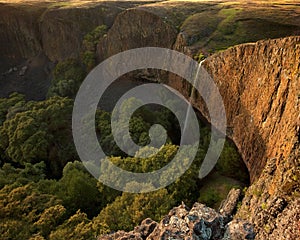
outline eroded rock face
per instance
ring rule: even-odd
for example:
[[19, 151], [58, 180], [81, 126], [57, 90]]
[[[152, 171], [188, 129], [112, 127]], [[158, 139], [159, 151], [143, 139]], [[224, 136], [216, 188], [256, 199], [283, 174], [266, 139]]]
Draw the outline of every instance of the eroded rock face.
[[15, 3], [0, 3], [0, 61], [4, 63], [13, 64], [17, 64], [23, 59], [31, 58], [42, 52], [45, 55], [53, 62], [63, 60], [67, 58], [74, 58], [78, 57], [83, 37], [87, 33], [91, 31], [96, 27], [103, 24], [109, 27], [112, 25], [116, 16], [125, 9], [141, 4], [145, 4], [147, 2], [132, 2], [128, 1], [115, 3], [114, 1], [109, 2], [101, 1], [84, 2], [73, 6], [72, 2], [60, 3], [48, 1], [42, 1], [34, 3], [29, 2]]
[[[31, 9], [31, 13], [24, 8], [17, 8], [8, 5], [2, 4], [0, 8], [0, 59], [1, 65], [6, 65], [8, 58], [13, 64], [22, 58], [28, 58], [36, 55], [41, 49], [41, 44], [39, 40], [39, 34], [38, 19], [39, 17], [45, 9], [41, 8], [38, 10]], [[0, 70], [4, 70], [6, 66], [0, 66]]]
[[240, 199], [241, 195], [241, 189], [233, 189], [235, 188], [231, 189], [229, 193], [228, 194], [227, 199], [221, 203], [221, 205], [219, 209], [220, 214], [222, 214], [222, 216], [229, 218], [231, 218], [233, 214], [237, 204]]
[[48, 9], [43, 15], [40, 22], [41, 40], [43, 44], [43, 50], [51, 61], [60, 61], [69, 58], [78, 58], [81, 48], [82, 41], [85, 34], [91, 31], [96, 27], [100, 25], [105, 25], [109, 27], [112, 25], [115, 17], [121, 10], [117, 7], [101, 4], [96, 5], [98, 6], [91, 7], [69, 8]]
[[[268, 237], [273, 235], [275, 239], [299, 239], [299, 220], [291, 221], [284, 216], [283, 212], [287, 211], [287, 215], [299, 216], [300, 211], [294, 200], [299, 195], [300, 157], [299, 149], [300, 121], [300, 100], [299, 96], [300, 88], [300, 36], [280, 39], [261, 41], [256, 43], [239, 45], [223, 52], [212, 56], [203, 62], [204, 67], [212, 77], [217, 85], [222, 96], [226, 110], [228, 127], [228, 136], [233, 139], [241, 154], [248, 168], [252, 183], [246, 193], [243, 203], [236, 216], [254, 223], [257, 234], [256, 239], [272, 239]], [[180, 77], [171, 76], [168, 84], [182, 91], [186, 95], [190, 92]], [[202, 99], [197, 95], [193, 102], [193, 106], [200, 110], [209, 121], [209, 115]]]
[[120, 52], [131, 49], [141, 47], [158, 47], [171, 48], [176, 38], [177, 34], [177, 30], [173, 27], [167, 23], [160, 17], [150, 12], [138, 8], [136, 9], [130, 9], [125, 11], [118, 15], [112, 27], [104, 38], [99, 41], [98, 48], [98, 57], [100, 61]]
[[[258, 178], [267, 160], [272, 158], [281, 159], [286, 159], [292, 152], [295, 144], [298, 140], [299, 128], [299, 88], [300, 84], [299, 79], [300, 37], [289, 37], [287, 38], [264, 41], [260, 41], [254, 44], [244, 44], [229, 49], [221, 53], [211, 56], [202, 64], [214, 80], [218, 87], [224, 103], [226, 112], [228, 129], [227, 135], [233, 139], [241, 154], [248, 168], [252, 182]], [[184, 85], [184, 80], [178, 77], [171, 76], [167, 83], [178, 90], [188, 96], [188, 88]], [[209, 115], [203, 101], [200, 96], [196, 96], [192, 103], [209, 121]]]
[[218, 86], [226, 108], [228, 127], [231, 129], [230, 136], [234, 141], [238, 148], [249, 170], [252, 182], [258, 178], [267, 160], [273, 158], [287, 159], [293, 150], [294, 145], [297, 140], [298, 129], [299, 125], [299, 111], [300, 69], [300, 37], [291, 37], [287, 38], [265, 41], [261, 41], [254, 44], [248, 44], [235, 47], [224, 52], [207, 59], [204, 65]]

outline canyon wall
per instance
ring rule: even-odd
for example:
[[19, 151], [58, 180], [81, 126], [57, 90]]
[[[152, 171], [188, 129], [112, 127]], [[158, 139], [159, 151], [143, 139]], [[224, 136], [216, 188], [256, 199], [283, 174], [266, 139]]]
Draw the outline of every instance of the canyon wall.
[[118, 13], [122, 12], [122, 9], [114, 6], [104, 5], [101, 4], [93, 7], [70, 8], [54, 9], [50, 9], [45, 11], [40, 21], [40, 31], [43, 50], [51, 61], [61, 61], [67, 58], [78, 58], [81, 48], [83, 37], [90, 32], [96, 27], [100, 25], [105, 25], [109, 27], [113, 24], [114, 19]]
[[[258, 178], [267, 160], [271, 158], [288, 157], [291, 152], [294, 143], [297, 138], [299, 122], [299, 98], [300, 84], [299, 79], [300, 37], [290, 37], [288, 38], [264, 41], [236, 46], [218, 54], [213, 55], [205, 60], [202, 65], [209, 73], [214, 80], [218, 87], [223, 99], [226, 111], [228, 128], [227, 134], [236, 144], [249, 170], [252, 182]], [[189, 93], [188, 87], [181, 78], [171, 75], [167, 83], [171, 86], [179, 90], [184, 89], [183, 94], [187, 96]], [[197, 98], [193, 99], [193, 105], [209, 120], [209, 115], [200, 96]]]
[[[88, 33], [98, 26], [103, 24], [109, 27], [112, 25], [116, 16], [125, 9], [141, 4], [141, 2], [117, 2], [113, 1], [91, 2], [87, 1], [73, 6], [70, 2], [62, 3], [57, 3], [49, 1], [47, 2], [34, 3], [28, 2], [20, 3], [16, 4], [12, 3], [0, 3], [0, 59], [1, 65], [9, 66], [20, 63], [22, 59], [27, 59], [35, 56], [42, 52], [46, 56], [53, 62], [60, 61], [69, 58], [74, 58], [78, 57], [84, 35]], [[0, 66], [0, 71], [3, 67], [4, 66]]]
[[[209, 73], [218, 87], [223, 99], [226, 111], [228, 127], [227, 135], [234, 141], [242, 156], [248, 168], [252, 183], [246, 194], [242, 205], [235, 218], [246, 219], [255, 225], [257, 234], [256, 239], [297, 239], [300, 235], [299, 229], [300, 205], [299, 199], [300, 175], [300, 94], [300, 36], [272, 40], [260, 41], [256, 43], [239, 45], [208, 58], [203, 62], [203, 66]], [[201, 98], [193, 99], [193, 104], [209, 121], [209, 115]], [[168, 80], [170, 85], [182, 87], [182, 80], [172, 77]]]
[[[227, 134], [236, 144], [249, 170], [252, 182], [258, 178], [267, 160], [280, 156], [285, 157], [290, 154], [293, 140], [297, 134], [297, 123], [298, 113], [295, 109], [298, 107], [299, 77], [299, 37], [289, 37], [289, 38], [266, 41], [250, 44], [243, 44], [207, 58], [202, 65], [208, 71], [215, 81], [223, 98], [226, 110], [228, 125]], [[105, 37], [101, 39], [98, 45], [98, 59], [102, 60], [122, 51], [139, 47], [152, 46], [172, 48], [191, 56], [192, 53], [188, 46], [183, 33], [176, 34], [176, 30], [156, 15], [150, 12], [133, 9], [120, 13]], [[171, 74], [169, 78], [165, 83], [179, 90], [184, 96], [188, 96], [190, 90], [184, 80]], [[209, 116], [200, 96], [193, 100], [193, 104], [209, 121]]]
[[27, 11], [23, 8], [16, 8], [12, 6], [4, 4], [0, 4], [0, 53], [1, 53], [0, 57], [1, 65], [5, 64], [9, 65], [9, 62], [15, 63], [22, 59], [31, 57], [37, 54], [41, 51], [41, 43], [39, 38], [39, 34], [38, 19], [45, 9], [40, 7], [38, 10]]
[[172, 26], [166, 23], [163, 19], [156, 15], [150, 12], [144, 10], [136, 9], [130, 9], [119, 14], [115, 20], [113, 25], [106, 36], [101, 39], [98, 45], [98, 60], [101, 61], [113, 55], [126, 50], [141, 47], [157, 47], [172, 48], [175, 39], [177, 35], [177, 30]]

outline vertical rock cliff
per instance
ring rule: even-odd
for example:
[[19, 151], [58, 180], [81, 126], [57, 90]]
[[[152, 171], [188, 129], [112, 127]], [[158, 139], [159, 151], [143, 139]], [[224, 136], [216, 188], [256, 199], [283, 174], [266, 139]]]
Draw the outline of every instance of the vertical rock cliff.
[[92, 7], [64, 8], [55, 8], [46, 10], [41, 18], [39, 26], [43, 51], [44, 51], [51, 61], [61, 61], [67, 58], [78, 58], [81, 48], [82, 42], [84, 35], [93, 30], [97, 26], [101, 25], [112, 26], [115, 16], [123, 10], [117, 7], [102, 4]]
[[[288, 236], [293, 239], [293, 234], [296, 234], [299, 224], [299, 203], [295, 199], [299, 194], [299, 179], [300, 157], [299, 153], [300, 119], [300, 37], [290, 37], [281, 39], [262, 41], [256, 43], [240, 45], [210, 57], [204, 61], [203, 66], [209, 73], [217, 85], [222, 96], [226, 110], [228, 126], [228, 136], [233, 139], [241, 154], [249, 170], [252, 184], [247, 193], [237, 217], [249, 219], [256, 225], [258, 233], [257, 239], [266, 239], [273, 234], [275, 239], [283, 239]], [[202, 98], [193, 98], [193, 104], [209, 121], [209, 116]], [[180, 78], [171, 76], [167, 84], [181, 90], [185, 85]], [[283, 211], [287, 212], [292, 218], [287, 220]]]
[[98, 45], [98, 57], [100, 61], [109, 57], [117, 53], [130, 49], [141, 47], [160, 47], [171, 48], [177, 35], [177, 30], [173, 27], [167, 23], [160, 17], [150, 12], [144, 10], [138, 9], [130, 9], [119, 14], [115, 20], [113, 25], [106, 36], [102, 39], [100, 41]]
[[0, 66], [0, 70], [4, 70], [11, 63], [17, 63], [21, 59], [28, 58], [33, 56], [37, 54], [41, 51], [41, 45], [39, 31], [38, 20], [45, 8], [41, 7], [37, 9], [27, 9], [24, 7], [16, 7], [4, 4], [0, 4], [0, 61], [2, 66]]

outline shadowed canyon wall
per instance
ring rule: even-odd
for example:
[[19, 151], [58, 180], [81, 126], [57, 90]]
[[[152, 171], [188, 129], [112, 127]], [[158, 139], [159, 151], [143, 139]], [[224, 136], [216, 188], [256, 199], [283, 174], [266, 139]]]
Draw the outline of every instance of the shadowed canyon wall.
[[98, 26], [103, 24], [109, 27], [112, 25], [116, 16], [125, 9], [141, 4], [140, 2], [121, 1], [99, 2], [83, 3], [77, 6], [72, 6], [71, 3], [56, 3], [51, 1], [32, 4], [30, 3], [18, 4], [0, 3], [0, 62], [8, 64], [18, 64], [21, 59], [26, 59], [35, 56], [42, 51], [52, 62], [63, 60], [67, 58], [74, 58], [78, 57], [84, 35], [88, 33]]

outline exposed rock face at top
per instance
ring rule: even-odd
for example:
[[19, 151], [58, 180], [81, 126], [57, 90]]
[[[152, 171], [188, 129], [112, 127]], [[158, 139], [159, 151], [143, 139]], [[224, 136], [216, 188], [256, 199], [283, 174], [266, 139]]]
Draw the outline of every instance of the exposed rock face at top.
[[20, 3], [0, 3], [0, 61], [4, 63], [8, 61], [8, 65], [13, 64], [17, 64], [23, 59], [27, 59], [35, 56], [42, 52], [52, 61], [60, 61], [69, 58], [74, 58], [78, 57], [83, 37], [87, 33], [91, 31], [98, 26], [104, 24], [110, 27], [113, 23], [116, 16], [125, 9], [144, 3], [137, 1], [133, 2], [127, 1], [123, 2], [105, 1], [84, 2], [73, 6], [71, 2], [62, 3], [46, 2], [41, 1], [40, 3], [33, 3], [28, 2]]
[[169, 24], [165, 23], [163, 19], [156, 15], [147, 11], [139, 9], [129, 9], [118, 15], [112, 27], [109, 31], [107, 35], [99, 42], [98, 47], [98, 57], [100, 61], [120, 52], [131, 49], [141, 47], [160, 47], [171, 48], [176, 38], [177, 34], [177, 30]]
[[41, 49], [41, 45], [39, 35], [38, 19], [42, 13], [46, 9], [42, 8], [35, 11], [33, 8], [31, 12], [26, 11], [26, 9], [18, 8], [11, 6], [2, 4], [4, 5], [0, 5], [0, 59], [1, 63], [4, 64], [9, 58], [11, 62], [17, 61], [21, 58], [28, 58], [36, 55]]
[[92, 7], [52, 9], [46, 11], [43, 16], [40, 23], [41, 39], [44, 51], [51, 61], [60, 61], [69, 58], [78, 58], [81, 48], [83, 38], [85, 34], [93, 30], [97, 26], [102, 25], [111, 26], [115, 17], [121, 10], [121, 9], [114, 6], [99, 5]]
[[261, 41], [254, 44], [248, 44], [235, 47], [228, 50], [222, 53], [209, 58], [205, 61], [204, 66], [208, 71], [217, 84], [225, 105], [230, 137], [233, 139], [249, 169], [252, 182], [258, 178], [264, 166], [268, 159], [277, 159], [278, 162], [288, 160], [289, 156], [293, 154], [295, 145], [299, 140], [299, 123], [300, 101], [299, 97], [300, 87], [300, 37], [290, 37], [288, 38], [265, 41]]

